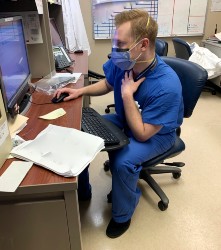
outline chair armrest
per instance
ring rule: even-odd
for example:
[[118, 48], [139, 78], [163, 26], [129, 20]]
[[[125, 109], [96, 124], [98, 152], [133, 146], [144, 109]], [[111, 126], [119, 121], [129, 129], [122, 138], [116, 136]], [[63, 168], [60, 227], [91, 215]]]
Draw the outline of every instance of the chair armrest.
[[91, 77], [95, 78], [96, 79], [104, 79], [105, 77], [105, 76], [90, 70], [88, 70], [88, 76]]

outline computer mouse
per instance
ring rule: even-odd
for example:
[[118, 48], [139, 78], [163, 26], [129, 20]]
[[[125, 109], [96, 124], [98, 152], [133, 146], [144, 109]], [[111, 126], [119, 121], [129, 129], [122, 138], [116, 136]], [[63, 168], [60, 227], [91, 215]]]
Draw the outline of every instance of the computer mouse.
[[63, 94], [62, 92], [58, 98], [56, 97], [52, 98], [52, 100], [50, 100], [54, 103], [58, 103], [62, 102], [65, 97], [69, 96], [69, 94], [64, 92]]

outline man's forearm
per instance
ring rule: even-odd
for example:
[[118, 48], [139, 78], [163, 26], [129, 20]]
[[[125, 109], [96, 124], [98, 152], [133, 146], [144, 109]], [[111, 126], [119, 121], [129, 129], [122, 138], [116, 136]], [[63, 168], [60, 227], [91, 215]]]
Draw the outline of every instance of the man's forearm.
[[106, 94], [112, 90], [109, 87], [107, 81], [106, 83], [106, 79], [103, 79], [98, 82], [94, 84], [87, 86], [81, 89], [80, 88], [81, 95], [98, 96]]
[[144, 126], [141, 115], [137, 106], [133, 98], [134, 97], [130, 97], [126, 96], [128, 97], [123, 98], [123, 100], [125, 112], [126, 119], [129, 127], [133, 133], [136, 139], [141, 140], [142, 140], [142, 134], [144, 134]]
[[154, 125], [146, 123], [143, 123], [142, 117], [138, 107], [137, 106], [134, 100], [133, 96], [125, 96], [123, 99], [125, 114], [128, 125], [132, 132], [134, 137], [139, 141], [146, 141], [159, 131], [162, 127], [161, 125]]

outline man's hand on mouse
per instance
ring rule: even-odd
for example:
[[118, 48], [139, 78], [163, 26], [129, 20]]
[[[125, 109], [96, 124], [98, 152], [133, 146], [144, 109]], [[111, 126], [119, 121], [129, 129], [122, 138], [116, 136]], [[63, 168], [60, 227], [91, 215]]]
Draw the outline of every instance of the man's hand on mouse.
[[79, 90], [77, 89], [66, 88], [62, 88], [57, 90], [56, 90], [54, 94], [53, 93], [53, 97], [55, 97], [60, 98], [58, 97], [62, 94], [60, 93], [67, 93], [70, 95], [66, 97], [65, 97], [63, 101], [68, 101], [72, 99], [76, 99], [77, 98], [81, 95]]

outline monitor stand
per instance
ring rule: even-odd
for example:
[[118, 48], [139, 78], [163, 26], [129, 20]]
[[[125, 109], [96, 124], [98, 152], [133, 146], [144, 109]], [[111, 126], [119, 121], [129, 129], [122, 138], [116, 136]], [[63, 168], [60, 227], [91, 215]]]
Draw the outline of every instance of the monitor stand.
[[31, 105], [32, 98], [31, 94], [27, 93], [26, 93], [22, 101], [19, 106], [19, 112], [21, 115], [25, 115], [29, 109]]

